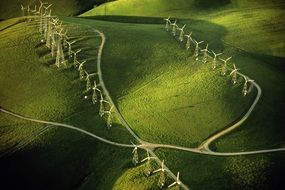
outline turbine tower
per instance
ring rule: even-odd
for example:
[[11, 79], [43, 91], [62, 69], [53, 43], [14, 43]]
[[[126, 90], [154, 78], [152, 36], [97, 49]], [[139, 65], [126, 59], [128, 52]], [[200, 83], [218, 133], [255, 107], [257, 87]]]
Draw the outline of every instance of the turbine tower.
[[250, 92], [251, 86], [249, 90], [248, 88], [248, 84], [250, 81], [251, 85], [254, 81], [255, 80], [249, 79], [249, 78], [244, 76], [245, 81], [244, 84], [242, 92], [243, 96], [245, 96], [249, 93], [247, 92]]
[[165, 23], [166, 22], [165, 26], [165, 30], [168, 31], [169, 29], [169, 24], [171, 23], [170, 20], [170, 15], [168, 18], [164, 18]]
[[184, 29], [186, 26], [185, 24], [184, 26], [180, 28], [177, 26], [177, 30], [180, 30], [179, 41], [182, 42], [184, 37]]
[[193, 39], [194, 43], [196, 44], [195, 48], [194, 55], [193, 55], [196, 61], [198, 61], [199, 57], [198, 59], [199, 53], [199, 44], [203, 43], [204, 41], [197, 42], [197, 41]]
[[26, 8], [22, 5], [21, 6], [22, 16], [25, 16], [25, 12]]
[[212, 69], [215, 69], [217, 66], [217, 57], [223, 54], [221, 53], [215, 53], [214, 51], [210, 51], [213, 53], [214, 57], [212, 61]]
[[147, 176], [151, 176], [150, 175], [152, 171], [151, 162], [152, 159], [155, 159], [155, 157], [150, 157], [149, 151], [147, 149], [147, 157], [142, 160], [141, 159], [141, 163], [146, 162], [146, 166], [144, 170], [144, 174]]
[[230, 74], [231, 77], [232, 75], [232, 81], [234, 86], [237, 82], [237, 71], [241, 69], [237, 69], [235, 64], [233, 64], [234, 69], [232, 71]]
[[205, 49], [202, 49], [201, 52], [203, 52], [203, 58], [202, 62], [205, 63], [207, 62], [208, 57], [208, 53], [210, 53], [210, 51], [208, 49], [208, 44], [207, 44]]
[[165, 175], [164, 160], [162, 160], [161, 166], [162, 167], [152, 172], [155, 173], [160, 172], [159, 180], [158, 181], [158, 185], [160, 188], [164, 187], [166, 179]]
[[77, 40], [70, 42], [66, 41], [66, 42], [68, 46], [68, 53], [69, 57], [72, 57], [72, 44], [76, 43], [78, 41]]
[[107, 128], [110, 129], [111, 128], [113, 123], [112, 112], [113, 106], [111, 106], [109, 110], [110, 111], [104, 111], [104, 114], [108, 114], [107, 121]]
[[172, 32], [173, 36], [176, 36], [176, 29], [177, 25], [176, 24], [177, 20], [176, 20], [172, 23], [170, 23], [170, 26], [172, 26]]
[[100, 96], [101, 97], [102, 97], [102, 93], [100, 89], [98, 87], [97, 89], [96, 79], [94, 82], [94, 85], [92, 89], [93, 89], [92, 102], [94, 104], [96, 104], [98, 100], [97, 95], [96, 91], [97, 92], [99, 92]]
[[221, 72], [222, 76], [226, 75], [227, 71], [227, 62], [233, 57], [230, 57], [225, 60], [220, 58], [220, 60], [224, 62], [223, 66], [222, 67], [222, 71]]
[[75, 52], [73, 52], [73, 56], [74, 60], [73, 58], [74, 62], [73, 60], [74, 64], [74, 68], [78, 67], [77, 66], [77, 54], [83, 50], [81, 49], [80, 49]]
[[135, 167], [137, 165], [139, 161], [138, 150], [138, 146], [133, 143], [132, 143], [134, 146], [134, 148], [132, 152], [133, 155], [132, 162]]
[[98, 73], [93, 73], [89, 74], [86, 70], [85, 72], [86, 76], [86, 91], [89, 91], [91, 88], [91, 84], [90, 77], [94, 76]]
[[185, 46], [186, 50], [190, 49], [191, 44], [191, 40], [193, 43], [193, 40], [191, 36], [192, 34], [192, 32], [187, 35], [185, 35], [186, 39], [187, 39], [186, 44]]

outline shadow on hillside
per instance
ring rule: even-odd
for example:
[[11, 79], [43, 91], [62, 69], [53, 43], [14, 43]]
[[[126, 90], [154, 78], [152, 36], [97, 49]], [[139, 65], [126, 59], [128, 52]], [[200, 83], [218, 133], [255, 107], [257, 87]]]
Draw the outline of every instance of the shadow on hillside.
[[98, 187], [98, 189], [112, 189], [114, 182], [120, 177], [124, 171], [130, 167], [130, 162], [125, 160], [131, 160], [128, 149], [120, 148], [104, 144], [87, 137], [83, 135], [68, 131], [62, 130], [61, 135], [56, 135], [43, 145], [37, 145], [18, 151], [13, 154], [0, 159], [0, 165], [1, 169], [0, 176], [2, 187], [9, 187], [9, 189], [25, 189], [34, 190], [38, 189], [45, 190], [65, 190], [78, 189], [87, 185], [87, 189], [91, 189], [91, 187]]
[[211, 0], [213, 1], [205, 0], [195, 0], [194, 3], [195, 8], [199, 9], [197, 10], [202, 10], [215, 9], [221, 7], [222, 7], [231, 3], [231, 0], [217, 0], [219, 1]]
[[99, 16], [95, 16], [79, 17], [82, 18], [96, 20], [108, 21], [112, 22], [129, 23], [146, 24], [161, 24], [165, 23], [162, 18], [158, 17], [152, 17], [134, 16], [128, 16], [110, 15], [105, 15], [107, 16], [101, 15], [97, 15]]

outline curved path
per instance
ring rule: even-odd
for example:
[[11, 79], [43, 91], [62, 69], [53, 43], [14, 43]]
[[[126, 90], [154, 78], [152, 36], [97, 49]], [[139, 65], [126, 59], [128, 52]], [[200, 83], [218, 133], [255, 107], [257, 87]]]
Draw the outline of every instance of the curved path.
[[14, 113], [5, 109], [1, 107], [0, 106], [0, 111], [2, 112], [18, 118], [21, 119], [28, 121], [34, 122], [37, 123], [46, 124], [54, 126], [58, 126], [66, 128], [77, 131], [81, 133], [85, 134], [94, 138], [101, 141], [106, 143], [109, 144], [122, 147], [126, 147], [130, 148], [131, 146], [132, 148], [135, 146], [128, 144], [124, 144], [111, 141], [98, 136], [85, 130], [75, 127], [71, 125], [55, 122], [40, 120], [27, 117], [23, 116], [19, 114]]

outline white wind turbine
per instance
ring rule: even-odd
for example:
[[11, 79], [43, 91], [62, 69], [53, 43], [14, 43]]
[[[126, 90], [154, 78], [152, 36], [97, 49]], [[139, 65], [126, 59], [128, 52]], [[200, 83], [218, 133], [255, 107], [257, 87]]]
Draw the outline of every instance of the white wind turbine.
[[113, 123], [112, 112], [113, 106], [111, 106], [109, 110], [110, 111], [104, 111], [104, 114], [108, 114], [107, 123], [107, 128], [110, 129], [111, 128]]
[[48, 9], [53, 5], [51, 4], [47, 6], [43, 6], [44, 10], [44, 22], [43, 27], [44, 37], [48, 36], [47, 35], [48, 23], [48, 16], [49, 18], [48, 13]]
[[137, 165], [139, 161], [138, 150], [138, 146], [132, 142], [132, 143], [134, 146], [134, 148], [132, 152], [133, 155], [132, 162], [135, 167]]
[[176, 36], [176, 31], [177, 23], [176, 25], [177, 20], [176, 20], [172, 23], [170, 23], [170, 26], [172, 26], [172, 32], [173, 36]]
[[89, 91], [91, 88], [91, 84], [90, 77], [97, 75], [97, 73], [93, 73], [89, 74], [86, 70], [85, 72], [86, 76], [86, 91]]
[[112, 105], [110, 102], [109, 102], [103, 99], [103, 98], [102, 94], [99, 95], [101, 95], [100, 99], [100, 103], [99, 116], [102, 117], [104, 116], [105, 112], [105, 108], [104, 104], [108, 104], [108, 105], [111, 109]]
[[165, 23], [166, 22], [165, 26], [165, 30], [168, 31], [169, 29], [169, 24], [171, 23], [170, 20], [170, 15], [168, 18], [164, 18]]
[[223, 54], [224, 53], [215, 53], [214, 51], [210, 51], [213, 53], [214, 57], [212, 61], [212, 69], [215, 69], [217, 66], [217, 57]]
[[196, 44], [194, 52], [194, 55], [193, 55], [196, 61], [198, 61], [199, 57], [198, 59], [199, 53], [199, 44], [203, 43], [205, 41], [201, 41], [197, 42], [197, 41], [193, 39], [194, 43]]
[[150, 176], [152, 168], [151, 169], [151, 165], [150, 161], [153, 159], [155, 159], [155, 157], [150, 157], [149, 151], [147, 149], [147, 157], [142, 160], [141, 159], [141, 163], [146, 162], [145, 172], [144, 170], [144, 172], [146, 176]]
[[241, 69], [237, 69], [235, 64], [233, 64], [234, 69], [232, 71], [230, 74], [231, 77], [232, 75], [232, 81], [234, 85], [237, 83], [237, 71]]
[[40, 25], [39, 30], [42, 36], [43, 32], [43, 14], [44, 14], [42, 10], [44, 9], [42, 9], [44, 5], [49, 4], [45, 2], [43, 2], [40, 0], [39, 0], [40, 4], [39, 8], [40, 20]]
[[81, 62], [77, 61], [77, 63], [79, 66], [78, 67], [78, 71], [83, 68], [83, 67], [86, 62], [86, 60], [85, 60]]
[[180, 31], [179, 39], [181, 43], [182, 42], [184, 38], [184, 29], [186, 26], [185, 24], [184, 26], [180, 28], [177, 26], [177, 30], [181, 30]]
[[252, 83], [251, 84], [255, 81], [251, 79], [249, 79], [249, 78], [244, 76], [245, 81], [244, 84], [242, 92], [243, 96], [246, 96], [250, 90], [249, 88], [248, 90], [248, 83]]
[[37, 5], [35, 5], [34, 9], [31, 9], [31, 13], [36, 14], [37, 12]]
[[178, 171], [176, 178], [175, 182], [174, 182], [168, 186], [168, 188], [172, 187], [176, 185], [180, 186], [181, 182], [179, 179], [180, 175], [179, 177], [180, 173]]
[[77, 65], [77, 54], [83, 50], [81, 49], [80, 49], [75, 52], [73, 52], [73, 57], [74, 59], [73, 58], [74, 62], [74, 66], [76, 69]]
[[205, 63], [207, 62], [208, 57], [208, 53], [210, 53], [210, 51], [208, 49], [208, 44], [207, 44], [205, 49], [202, 49], [201, 52], [203, 52], [203, 58], [202, 62]]
[[188, 35], [184, 35], [186, 38], [187, 39], [186, 44], [185, 46], [186, 50], [190, 49], [191, 44], [191, 40], [193, 43], [193, 40], [191, 36], [192, 34], [192, 33], [191, 31]]
[[166, 179], [165, 178], [165, 172], [166, 170], [164, 166], [164, 160], [162, 160], [161, 166], [162, 167], [158, 169], [154, 171], [153, 170], [153, 174], [159, 172], [160, 172], [159, 181], [158, 180], [158, 185], [160, 188], [164, 187]]
[[225, 60], [220, 58], [220, 60], [224, 62], [224, 64], [223, 64], [221, 73], [223, 76], [226, 75], [227, 71], [227, 62], [233, 57], [230, 57], [226, 59]]
[[25, 16], [25, 12], [26, 8], [21, 4], [22, 17], [23, 16]]
[[85, 72], [86, 72], [83, 68], [82, 66], [79, 70], [79, 78], [80, 80], [84, 80], [85, 76]]
[[100, 96], [101, 97], [102, 97], [102, 93], [100, 89], [97, 87], [96, 80], [94, 81], [94, 85], [92, 89], [93, 89], [92, 102], [94, 104], [96, 104], [98, 100], [97, 95], [96, 91], [97, 92], [99, 92]]
[[[55, 32], [55, 33], [57, 36], [57, 49], [56, 64], [59, 68], [62, 63], [66, 68], [65, 54], [64, 56], [64, 54], [62, 44], [62, 33], [63, 29], [61, 29], [60, 32]], [[50, 35], [49, 33], [48, 35]]]
[[66, 42], [68, 46], [68, 53], [69, 57], [72, 57], [72, 44], [76, 43], [78, 41], [76, 40], [75, 40], [71, 42], [66, 41]]

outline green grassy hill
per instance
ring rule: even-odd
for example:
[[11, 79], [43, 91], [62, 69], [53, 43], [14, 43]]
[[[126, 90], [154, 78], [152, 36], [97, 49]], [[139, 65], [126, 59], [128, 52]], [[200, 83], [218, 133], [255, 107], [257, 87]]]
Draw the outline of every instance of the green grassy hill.
[[[153, 142], [174, 144], [195, 147], [205, 138], [240, 118], [250, 105], [257, 92], [253, 91], [248, 97], [241, 97], [241, 84], [234, 87], [230, 82], [230, 77], [222, 77], [219, 70], [210, 70], [210, 65], [194, 61], [191, 53], [184, 49], [184, 44], [180, 43], [164, 30], [162, 18], [166, 16], [179, 17], [179, 25], [187, 24], [187, 32], [193, 31], [193, 38], [209, 42], [210, 49], [225, 52], [225, 57], [233, 55], [233, 62], [246, 74], [254, 79], [261, 87], [263, 91], [261, 100], [248, 121], [239, 129], [221, 139], [214, 145], [217, 150], [229, 151], [284, 147], [284, 121], [283, 116], [285, 88], [284, 65], [284, 44], [281, 40], [284, 36], [283, 6], [281, 1], [271, 1], [261, 6], [266, 1], [224, 1], [221, 7], [212, 1], [132, 1], [121, 0], [99, 7], [83, 15], [92, 19], [62, 17], [64, 21], [91, 26], [104, 32], [106, 40], [102, 61], [103, 76], [106, 86], [122, 114], [137, 134], [143, 139]], [[104, 121], [97, 116], [98, 108], [83, 100], [83, 86], [78, 79], [78, 74], [71, 69], [59, 70], [52, 66], [53, 62], [34, 29], [16, 19], [0, 22], [1, 51], [0, 56], [0, 105], [14, 111], [33, 117], [73, 124], [108, 139], [128, 143], [133, 140], [125, 129], [118, 124], [110, 130], [106, 130]], [[158, 176], [154, 175], [147, 179], [143, 175], [144, 164], [134, 168], [130, 166], [131, 150], [113, 147], [64, 129], [55, 128], [49, 130], [12, 155], [0, 159], [1, 175], [1, 183], [13, 187], [18, 186], [35, 189], [155, 189]], [[220, 158], [169, 150], [156, 150], [160, 158], [165, 159], [167, 164], [174, 173], [180, 171], [182, 180], [192, 189], [282, 189], [282, 182], [284, 174], [284, 153], [224, 158]], [[0, 115], [1, 153], [20, 144], [21, 140], [46, 127], [15, 119], [2, 114]], [[80, 59], [95, 59], [99, 40], [88, 37], [77, 44], [75, 48], [86, 48]], [[91, 36], [92, 32], [84, 30], [82, 26], [75, 25], [73, 35], [79, 38], [86, 35]], [[95, 70], [94, 60], [89, 60], [88, 69]], [[114, 16], [92, 16], [106, 13]], [[14, 178], [21, 179], [18, 183], [12, 183]], [[108, 20], [103, 22], [91, 18]], [[247, 8], [256, 8], [249, 12]], [[140, 151], [140, 158], [145, 155]], [[109, 22], [113, 20], [120, 22]]]
[[117, 1], [104, 4], [85, 13], [81, 16], [112, 15], [137, 16], [158, 17], [165, 17], [170, 16], [174, 18], [179, 18], [200, 19], [219, 25], [223, 26], [228, 33], [223, 39], [224, 43], [230, 44], [250, 52], [263, 54], [281, 57], [285, 57], [284, 40], [285, 22], [284, 9], [285, 5], [282, 0], [267, 1], [265, 0], [251, 1], [237, 0], [210, 1], [204, 0], [179, 0], [175, 1], [167, 0], [119, 0]]
[[[131, 167], [131, 150], [119, 148], [104, 144], [76, 132], [64, 129], [51, 127], [24, 121], [6, 115], [0, 112], [0, 146], [1, 184], [12, 189], [24, 188], [29, 189], [75, 189], [87, 186], [86, 181], [93, 180], [91, 185], [103, 189], [111, 189], [119, 176]], [[1, 22], [1, 28], [7, 28], [0, 32], [1, 45], [0, 78], [0, 105], [15, 112], [35, 118], [51, 121], [57, 121], [72, 124], [111, 140], [128, 143], [133, 140], [124, 128], [117, 124], [111, 130], [107, 130], [104, 122], [98, 115], [98, 108], [83, 100], [83, 91], [85, 87], [78, 79], [78, 73], [71, 68], [66, 70], [59, 70], [53, 65], [54, 61], [45, 47], [40, 41], [38, 31], [33, 27], [16, 19]], [[84, 53], [79, 56], [80, 59], [88, 58], [89, 69], [96, 68], [94, 60], [97, 54], [96, 49], [100, 42], [99, 38], [94, 37], [80, 40], [74, 48], [86, 47]], [[80, 38], [84, 35], [93, 35], [95, 33], [73, 26], [75, 33], [71, 34]], [[94, 180], [108, 175], [108, 181]], [[12, 150], [16, 151], [3, 157], [1, 155]], [[132, 173], [140, 173], [140, 169], [133, 169]], [[143, 187], [148, 185], [142, 183]]]
[[[43, 1], [43, 2], [47, 2], [51, 4], [53, 4], [52, 9], [54, 14], [59, 15], [64, 15], [69, 16], [76, 15], [80, 13], [84, 12], [104, 2], [104, 0], [52, 0]], [[0, 3], [0, 19], [5, 19], [23, 15], [20, 9], [20, 8], [21, 3], [24, 7], [30, 6], [33, 10], [35, 5], [39, 6], [39, 1], [37, 0], [1, 0]]]

